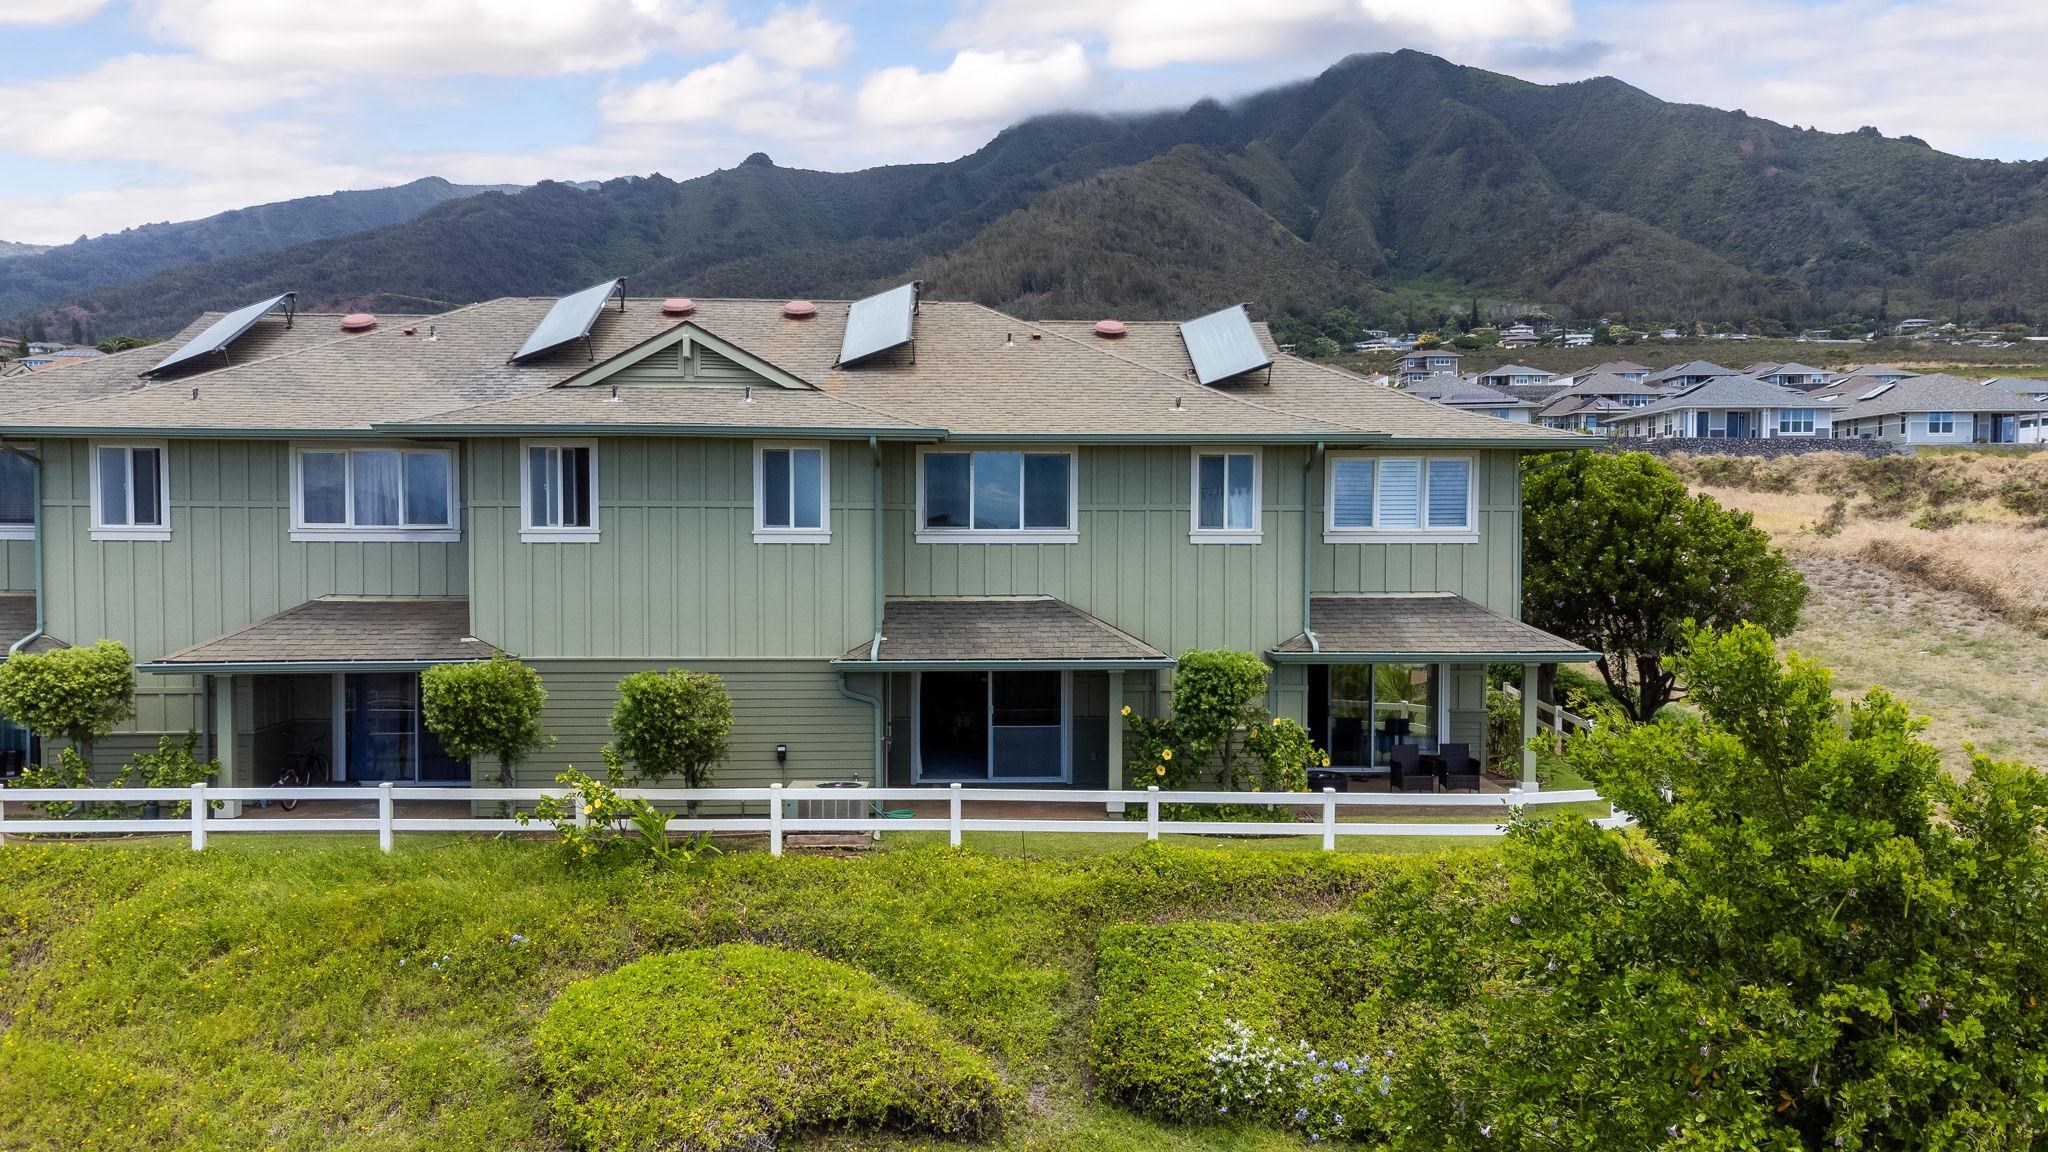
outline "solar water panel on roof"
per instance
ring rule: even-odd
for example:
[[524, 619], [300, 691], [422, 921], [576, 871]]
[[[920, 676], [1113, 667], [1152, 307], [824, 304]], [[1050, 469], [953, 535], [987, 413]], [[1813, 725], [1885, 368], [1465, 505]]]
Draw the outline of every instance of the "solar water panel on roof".
[[1207, 385], [1254, 370], [1270, 366], [1272, 362], [1259, 341], [1244, 306], [1237, 305], [1178, 325], [1199, 383]]
[[617, 295], [624, 310], [624, 278], [620, 277], [598, 284], [558, 299], [511, 359], [514, 364], [588, 336], [596, 320], [611, 297]]
[[838, 361], [843, 366], [908, 343], [913, 339], [913, 323], [918, 297], [916, 283], [911, 283], [856, 301], [850, 306]]
[[287, 303], [286, 322], [290, 327], [295, 310], [295, 292], [289, 292], [246, 306], [224, 316], [143, 374], [152, 377], [215, 352], [223, 352], [236, 339], [245, 333], [262, 317], [282, 303]]

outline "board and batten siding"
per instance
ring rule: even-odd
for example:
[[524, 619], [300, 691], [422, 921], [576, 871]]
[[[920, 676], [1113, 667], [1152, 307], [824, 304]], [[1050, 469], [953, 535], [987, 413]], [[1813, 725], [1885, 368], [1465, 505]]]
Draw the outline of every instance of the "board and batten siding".
[[1478, 452], [1476, 512], [1480, 538], [1477, 544], [1393, 543], [1322, 543], [1325, 491], [1321, 471], [1314, 491], [1316, 533], [1312, 591], [1316, 594], [1376, 592], [1453, 592], [1511, 618], [1520, 618], [1520, 554], [1521, 488], [1518, 455], [1511, 451]]
[[1260, 652], [1301, 630], [1301, 450], [1265, 448], [1262, 461], [1262, 540], [1256, 544], [1194, 544], [1190, 542], [1191, 454], [1188, 446], [1091, 445], [1078, 448], [1078, 542], [1073, 544], [1011, 544], [987, 541], [916, 543], [916, 451], [910, 446], [891, 447], [885, 456], [885, 499], [888, 505], [888, 587], [891, 595], [930, 596], [1052, 595], [1174, 654], [1193, 648], [1230, 648]]
[[743, 439], [605, 438], [596, 445], [598, 543], [528, 543], [521, 540], [519, 441], [511, 439], [472, 440], [469, 491], [472, 559], [472, 623], [478, 637], [526, 659], [823, 659], [837, 657], [873, 634], [873, 574], [870, 453], [865, 443], [834, 442], [829, 447], [831, 540], [827, 543], [755, 543], [754, 538], [754, 441]]
[[[550, 787], [556, 774], [571, 766], [602, 779], [602, 746], [610, 739], [609, 722], [620, 678], [635, 671], [675, 667], [720, 675], [732, 699], [733, 719], [728, 758], [716, 769], [715, 784], [730, 786], [764, 786], [781, 781], [852, 779], [872, 783], [875, 759], [873, 708], [839, 694], [837, 673], [823, 661], [739, 661], [695, 660], [687, 662], [610, 660], [604, 661], [533, 661], [547, 693], [541, 725], [557, 742], [517, 768], [518, 787]], [[788, 761], [777, 763], [775, 745], [788, 745]], [[495, 771], [494, 764], [478, 768], [477, 779], [486, 779]]]
[[[47, 631], [68, 643], [84, 645], [106, 637], [124, 642], [139, 663], [244, 627], [321, 595], [464, 595], [467, 591], [467, 554], [462, 543], [350, 542], [291, 542], [288, 445], [281, 441], [169, 441], [169, 510], [172, 535], [168, 542], [92, 540], [88, 440], [45, 440], [44, 500]], [[196, 677], [141, 675], [134, 718], [122, 731], [137, 734], [136, 748], [155, 746], [152, 734], [200, 729], [201, 681]]]

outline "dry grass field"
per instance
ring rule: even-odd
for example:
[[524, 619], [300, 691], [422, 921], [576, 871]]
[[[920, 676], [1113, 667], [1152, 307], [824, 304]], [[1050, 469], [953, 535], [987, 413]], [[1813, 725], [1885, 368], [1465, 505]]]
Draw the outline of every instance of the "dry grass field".
[[1726, 457], [1672, 458], [1671, 463], [1699, 490], [1753, 514], [1807, 576], [1812, 593], [1800, 627], [1786, 645], [1835, 669], [1839, 688], [1853, 692], [1880, 683], [1929, 716], [1931, 737], [1960, 767], [1966, 742], [1989, 754], [2048, 767], [2048, 456], [1955, 451], [1863, 462], [1823, 455], [1768, 461]]

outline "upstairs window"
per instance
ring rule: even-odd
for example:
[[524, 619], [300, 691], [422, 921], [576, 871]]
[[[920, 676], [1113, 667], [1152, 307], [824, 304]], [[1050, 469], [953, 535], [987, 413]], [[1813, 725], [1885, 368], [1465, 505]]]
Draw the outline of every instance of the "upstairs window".
[[1783, 434], [1813, 433], [1815, 425], [1815, 414], [1813, 409], [1784, 409], [1779, 412], [1778, 431]]
[[36, 464], [29, 459], [12, 451], [0, 450], [0, 539], [33, 539], [35, 527]]
[[598, 541], [597, 455], [593, 441], [528, 442], [522, 444], [522, 540], [526, 542], [590, 543]]
[[341, 446], [310, 446], [295, 448], [295, 507], [292, 538], [299, 541], [358, 540], [458, 540], [454, 450], [447, 448], [361, 448]]
[[920, 454], [919, 540], [927, 542], [972, 538], [1018, 543], [1075, 543], [1073, 453], [996, 450], [964, 452], [931, 450]]
[[1260, 537], [1260, 500], [1259, 453], [1249, 450], [1219, 450], [1198, 448], [1194, 450], [1192, 469], [1192, 510], [1191, 541], [1198, 543], [1256, 542]]
[[[1930, 412], [1927, 417], [1927, 429], [1929, 434], [1952, 434], [1954, 430], [1954, 415], [1950, 412]], [[1902, 418], [1902, 432], [1904, 429], [1904, 422]]]
[[170, 532], [167, 495], [169, 479], [167, 446], [162, 442], [97, 444], [92, 449], [93, 538], [99, 540], [169, 540]]
[[1475, 465], [1470, 457], [1406, 457], [1342, 455], [1330, 459], [1326, 505], [1326, 538], [1330, 541], [1476, 541], [1474, 490]]
[[823, 445], [783, 444], [764, 444], [757, 446], [755, 476], [756, 488], [754, 537], [756, 542], [825, 542], [829, 540], [829, 484], [827, 448]]

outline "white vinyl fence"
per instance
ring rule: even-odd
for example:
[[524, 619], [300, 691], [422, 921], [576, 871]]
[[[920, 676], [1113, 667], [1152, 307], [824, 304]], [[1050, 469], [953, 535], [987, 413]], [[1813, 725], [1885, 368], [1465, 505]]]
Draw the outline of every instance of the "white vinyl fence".
[[[1132, 835], [1155, 841], [1163, 835], [1244, 836], [1321, 836], [1323, 850], [1335, 850], [1339, 837], [1400, 836], [1498, 837], [1525, 808], [1603, 802], [1595, 790], [1455, 794], [1423, 793], [1259, 793], [1207, 791], [1020, 789], [951, 786], [947, 789], [911, 788], [787, 787], [780, 784], [754, 788], [620, 789], [619, 794], [678, 809], [689, 802], [764, 806], [764, 815], [674, 815], [668, 829], [680, 833], [767, 833], [771, 853], [781, 855], [786, 834], [945, 831], [957, 847], [964, 832], [1067, 832]], [[375, 789], [336, 787], [44, 788], [0, 789], [0, 799], [15, 805], [66, 802], [190, 804], [189, 814], [162, 819], [25, 818], [0, 812], [0, 844], [10, 835], [188, 833], [193, 850], [204, 849], [212, 833], [374, 832], [387, 853], [399, 832], [474, 832], [547, 831], [548, 824], [493, 817], [417, 817], [397, 815], [398, 801], [444, 800], [529, 805], [544, 797], [573, 795], [563, 788], [395, 787], [386, 782]], [[963, 802], [1095, 805], [1124, 804], [1144, 811], [1143, 819], [964, 818]], [[282, 800], [376, 802], [375, 816], [224, 817], [209, 810], [214, 802]], [[1263, 822], [1161, 820], [1161, 805], [1264, 805], [1295, 810], [1296, 819]], [[1356, 818], [1363, 810], [1475, 809], [1483, 818], [1469, 821], [1367, 821]], [[943, 801], [949, 806], [945, 817], [881, 815], [883, 805]], [[1604, 827], [1622, 827], [1629, 819], [1608, 806], [1608, 815], [1593, 822]], [[831, 816], [798, 816], [806, 808], [837, 813]]]

